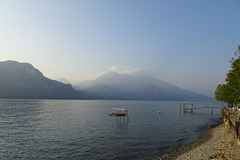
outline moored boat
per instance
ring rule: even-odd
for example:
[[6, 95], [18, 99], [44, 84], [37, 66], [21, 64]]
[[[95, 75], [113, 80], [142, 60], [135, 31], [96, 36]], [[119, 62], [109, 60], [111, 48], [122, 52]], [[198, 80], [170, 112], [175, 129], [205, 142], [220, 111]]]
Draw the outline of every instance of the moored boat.
[[113, 106], [114, 111], [115, 109], [116, 111], [117, 112], [113, 112], [109, 114], [106, 115], [111, 116], [117, 117], [120, 116], [128, 116], [128, 112], [127, 109], [114, 108]]

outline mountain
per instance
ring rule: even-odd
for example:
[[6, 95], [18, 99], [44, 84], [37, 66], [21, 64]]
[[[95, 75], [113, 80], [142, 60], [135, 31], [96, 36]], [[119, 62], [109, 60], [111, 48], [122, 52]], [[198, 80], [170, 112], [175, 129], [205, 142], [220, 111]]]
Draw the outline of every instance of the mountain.
[[112, 99], [135, 100], [177, 100], [182, 101], [186, 100], [191, 101], [200, 101], [211, 100], [212, 98], [202, 95], [177, 87], [166, 82], [149, 76], [143, 75], [134, 75], [120, 74], [116, 72], [110, 72], [92, 81], [90, 81], [78, 84], [77, 89], [81, 88], [81, 91], [87, 94], [92, 96], [92, 98], [99, 99]]
[[0, 98], [26, 98], [49, 99], [78, 99], [82, 98], [80, 92], [79, 92], [72, 88], [73, 87], [69, 84], [64, 84], [60, 82], [53, 80], [50, 79], [46, 77], [38, 70], [28, 63], [21, 63], [14, 61], [7, 61], [3, 62], [0, 62]]
[[27, 63], [21, 63], [14, 61], [7, 61], [3, 62], [0, 62], [0, 98], [17, 98], [40, 99], [109, 99], [132, 100], [175, 100], [182, 101], [186, 100], [191, 101], [198, 101], [211, 100], [211, 98], [209, 97], [194, 93], [190, 91], [186, 90], [180, 88], [158, 79], [149, 76], [139, 75], [134, 75], [120, 74], [116, 72], [110, 72], [92, 81], [88, 81], [79, 84], [75, 87], [78, 91], [73, 88], [70, 84], [65, 84], [48, 78], [43, 75], [38, 69], [34, 68], [31, 64]]
[[56, 80], [65, 84], [71, 84], [67, 79], [63, 78], [59, 78]]

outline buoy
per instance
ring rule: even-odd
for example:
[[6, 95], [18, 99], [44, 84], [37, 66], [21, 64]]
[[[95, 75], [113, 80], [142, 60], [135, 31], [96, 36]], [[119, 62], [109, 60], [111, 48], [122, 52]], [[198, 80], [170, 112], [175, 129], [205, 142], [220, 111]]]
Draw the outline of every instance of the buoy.
[[158, 114], [161, 114], [160, 110], [159, 112], [158, 110]]

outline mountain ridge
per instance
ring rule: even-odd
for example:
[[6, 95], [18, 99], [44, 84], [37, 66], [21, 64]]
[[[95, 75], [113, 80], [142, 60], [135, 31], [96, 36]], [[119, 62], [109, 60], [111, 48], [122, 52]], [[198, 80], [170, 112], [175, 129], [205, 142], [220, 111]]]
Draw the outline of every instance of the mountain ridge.
[[175, 86], [169, 83], [150, 76], [142, 75], [136, 75], [120, 74], [116, 72], [109, 72], [99, 77], [92, 81], [91, 81], [86, 84], [82, 83], [83, 85], [82, 87], [80, 83], [77, 88], [82, 88], [83, 92], [93, 96], [93, 98], [98, 99], [111, 99], [136, 100], [191, 100], [195, 101], [200, 100], [208, 100], [212, 99], [212, 98], [183, 89]]
[[39, 99], [80, 99], [81, 97], [80, 93], [74, 90], [70, 84], [64, 84], [60, 82], [50, 79], [44, 76], [38, 69], [34, 68], [31, 64], [27, 63], [21, 63], [14, 61], [7, 61], [3, 62], [0, 62], [0, 98], [16, 98]]
[[150, 76], [142, 75], [134, 75], [122, 74], [115, 72], [110, 72], [91, 81], [84, 82], [73, 88], [71, 84], [65, 84], [56, 80], [52, 80], [44, 76], [38, 69], [34, 68], [32, 64], [26, 63], [21, 63], [14, 61], [7, 61], [3, 62], [0, 62], [0, 98], [16, 98], [39, 99], [88, 99], [111, 100], [160, 100], [189, 101], [189, 100], [194, 101], [212, 100], [212, 98], [195, 93], [175, 86], [169, 83]]

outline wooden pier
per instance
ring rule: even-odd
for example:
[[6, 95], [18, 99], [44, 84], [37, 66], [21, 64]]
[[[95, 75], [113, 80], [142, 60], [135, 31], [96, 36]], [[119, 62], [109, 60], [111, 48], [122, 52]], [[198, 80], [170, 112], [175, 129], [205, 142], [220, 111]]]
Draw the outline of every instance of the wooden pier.
[[183, 110], [184, 113], [190, 111], [192, 114], [193, 112], [193, 110], [200, 109], [210, 109], [211, 114], [213, 114], [213, 109], [221, 109], [222, 107], [207, 106], [195, 106], [192, 104], [190, 104], [190, 108], [189, 106], [188, 108], [186, 102], [182, 102], [184, 103], [180, 103], [180, 114]]

